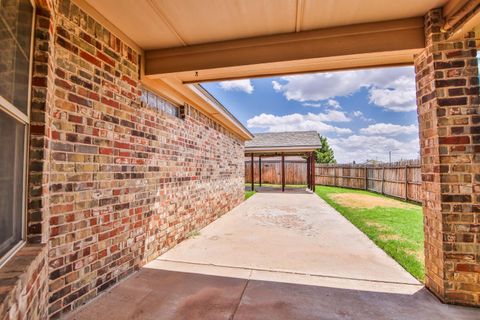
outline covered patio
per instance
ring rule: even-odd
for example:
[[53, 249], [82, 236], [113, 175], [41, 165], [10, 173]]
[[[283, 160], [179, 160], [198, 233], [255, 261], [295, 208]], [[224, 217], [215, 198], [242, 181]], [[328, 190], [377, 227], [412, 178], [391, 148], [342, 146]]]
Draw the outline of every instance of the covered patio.
[[[397, 1], [373, 0], [265, 0], [261, 1], [231, 0], [16, 0], [0, 2], [1, 45], [0, 80], [0, 136], [2, 140], [0, 175], [0, 221], [0, 319], [59, 319], [87, 304], [93, 319], [118, 315], [118, 319], [135, 311], [137, 318], [183, 317], [179, 310], [188, 310], [213, 319], [213, 311], [233, 317], [253, 318], [259, 309], [263, 318], [290, 316], [308, 319], [322, 313], [331, 318], [353, 318], [360, 314], [366, 318], [422, 318], [478, 319], [480, 300], [480, 111], [478, 56], [480, 45], [480, 0], [407, 0]], [[423, 290], [406, 294], [393, 291], [372, 292], [385, 280], [369, 282], [365, 291], [327, 286], [328, 281], [346, 280], [319, 272], [321, 281], [303, 269], [294, 287], [287, 283], [299, 270], [250, 279], [257, 270], [255, 264], [238, 268], [247, 273], [222, 283], [216, 275], [181, 277], [186, 274], [154, 270], [159, 256], [174, 247], [200, 230], [240, 204], [239, 211], [249, 207], [244, 201], [244, 142], [253, 135], [222, 105], [201, 86], [200, 82], [396, 66], [414, 66], [421, 166], [425, 244], [425, 287], [445, 304], [469, 305], [469, 309], [440, 304]], [[308, 188], [314, 190], [313, 145], [289, 145], [252, 146], [248, 156], [294, 155], [309, 156]], [[291, 202], [308, 211], [306, 195], [297, 193]], [[338, 245], [351, 244], [343, 233], [330, 234]], [[244, 238], [259, 236], [236, 223]], [[301, 256], [315, 256], [317, 247], [309, 245]], [[324, 260], [339, 261], [336, 253], [324, 251]], [[285, 191], [273, 199], [280, 204], [291, 195]], [[250, 249], [261, 250], [264, 239], [257, 239]], [[295, 210], [286, 202], [284, 208], [272, 207], [267, 211]], [[272, 239], [284, 243], [286, 233], [276, 233]], [[270, 246], [274, 254], [282, 255], [283, 246]], [[238, 248], [226, 241], [231, 258]], [[221, 299], [226, 291], [233, 293], [227, 302]], [[254, 194], [253, 200], [276, 195]], [[284, 261], [295, 261], [296, 256], [281, 256]], [[280, 282], [262, 282], [279, 276]], [[326, 213], [324, 222], [331, 221], [332, 214]], [[126, 287], [125, 295], [112, 295]], [[211, 238], [228, 236], [212, 232]], [[94, 299], [110, 289], [112, 294]], [[230, 269], [221, 269], [225, 280]], [[236, 292], [222, 290], [234, 285]], [[191, 262], [189, 274], [197, 267]], [[348, 282], [353, 288], [361, 282]], [[354, 261], [365, 259], [357, 254]], [[313, 286], [302, 286], [310, 280]]]
[[139, 272], [66, 318], [72, 320], [111, 319], [117, 320], [138, 319], [162, 319], [166, 320], [187, 319], [260, 319], [356, 319], [360, 320], [383, 319], [397, 320], [412, 319], [424, 320], [441, 319], [478, 320], [479, 311], [475, 309], [442, 304], [420, 283], [362, 233], [318, 196], [309, 192], [297, 193], [277, 193], [259, 192], [225, 215], [171, 250], [144, 266]]
[[[255, 134], [252, 140], [246, 141], [245, 146], [245, 156], [250, 158], [250, 190], [255, 191], [255, 160], [258, 161], [258, 184], [262, 188], [262, 158], [280, 157], [281, 161], [281, 191], [284, 192], [286, 188], [286, 184], [285, 157], [292, 156], [299, 156], [306, 159], [306, 174], [305, 181], [308, 189], [315, 192], [315, 150], [321, 147], [321, 142], [317, 131], [298, 131], [296, 132], [283, 132], [261, 133]], [[273, 187], [267, 187], [266, 190], [271, 190]]]

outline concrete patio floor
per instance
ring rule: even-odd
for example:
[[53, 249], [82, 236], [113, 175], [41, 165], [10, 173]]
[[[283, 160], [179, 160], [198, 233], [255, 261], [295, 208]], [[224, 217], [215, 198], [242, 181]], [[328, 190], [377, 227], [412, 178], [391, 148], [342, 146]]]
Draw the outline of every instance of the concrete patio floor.
[[69, 315], [69, 319], [321, 319], [480, 319], [480, 309], [443, 305], [415, 279], [337, 212], [316, 195], [306, 192], [296, 192], [289, 193], [268, 192], [256, 194], [236, 208], [202, 230], [199, 235], [192, 237], [148, 264], [141, 270], [90, 303]]

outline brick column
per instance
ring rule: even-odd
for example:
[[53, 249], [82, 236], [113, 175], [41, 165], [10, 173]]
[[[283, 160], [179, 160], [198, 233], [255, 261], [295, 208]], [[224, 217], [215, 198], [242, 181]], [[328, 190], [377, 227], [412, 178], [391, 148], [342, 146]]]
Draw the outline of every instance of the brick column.
[[461, 41], [446, 41], [446, 35], [439, 30], [442, 22], [441, 10], [432, 10], [425, 17], [426, 49], [415, 58], [417, 98], [424, 195], [423, 205], [425, 229], [425, 248], [426, 286], [444, 302], [449, 303], [480, 306], [480, 301], [480, 165], [480, 124], [478, 86], [478, 70], [474, 35], [470, 34]]

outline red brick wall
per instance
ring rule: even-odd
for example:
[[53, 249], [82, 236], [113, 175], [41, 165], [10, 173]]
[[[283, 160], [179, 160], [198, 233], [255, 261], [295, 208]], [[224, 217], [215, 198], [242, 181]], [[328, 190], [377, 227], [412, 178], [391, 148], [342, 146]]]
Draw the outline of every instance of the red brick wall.
[[15, 320], [19, 319], [42, 320], [47, 318], [48, 284], [47, 286], [48, 273], [46, 249], [45, 245], [26, 245], [17, 252], [0, 270], [0, 320]]
[[140, 105], [139, 54], [67, 0], [59, 2], [55, 34], [55, 96], [51, 111], [51, 122], [48, 126], [51, 136], [51, 146], [49, 193], [49, 222], [50, 314], [55, 317], [87, 301], [184, 239], [189, 233], [206, 225], [241, 202], [243, 198], [243, 141], [191, 106], [186, 107], [186, 118], [182, 119]]
[[181, 119], [140, 104], [139, 54], [68, 0], [37, 1], [32, 84], [27, 228], [27, 244], [0, 271], [0, 319], [36, 319], [55, 318], [84, 303], [184, 239], [192, 232], [208, 224], [241, 202], [244, 188], [243, 141], [191, 105], [184, 108], [185, 119]]
[[480, 252], [479, 248], [480, 212], [480, 160], [478, 156], [480, 145], [479, 89], [477, 52], [473, 33], [458, 41], [446, 41], [446, 35], [440, 28], [442, 23], [441, 10], [433, 10], [426, 17], [425, 23], [426, 39], [426, 50], [416, 57], [417, 97], [422, 164], [422, 176], [424, 192], [426, 286], [445, 302], [480, 306]]

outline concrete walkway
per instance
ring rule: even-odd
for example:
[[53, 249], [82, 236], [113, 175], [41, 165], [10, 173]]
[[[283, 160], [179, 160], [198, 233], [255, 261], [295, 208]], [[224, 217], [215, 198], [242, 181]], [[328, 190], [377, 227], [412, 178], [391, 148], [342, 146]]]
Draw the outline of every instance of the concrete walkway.
[[407, 272], [375, 245], [362, 233], [316, 195], [298, 191], [294, 193], [258, 193], [230, 212], [202, 230], [200, 234], [185, 241], [147, 265], [143, 269], [84, 307], [69, 315], [70, 319], [356, 319], [480, 319], [480, 309], [443, 305]]

